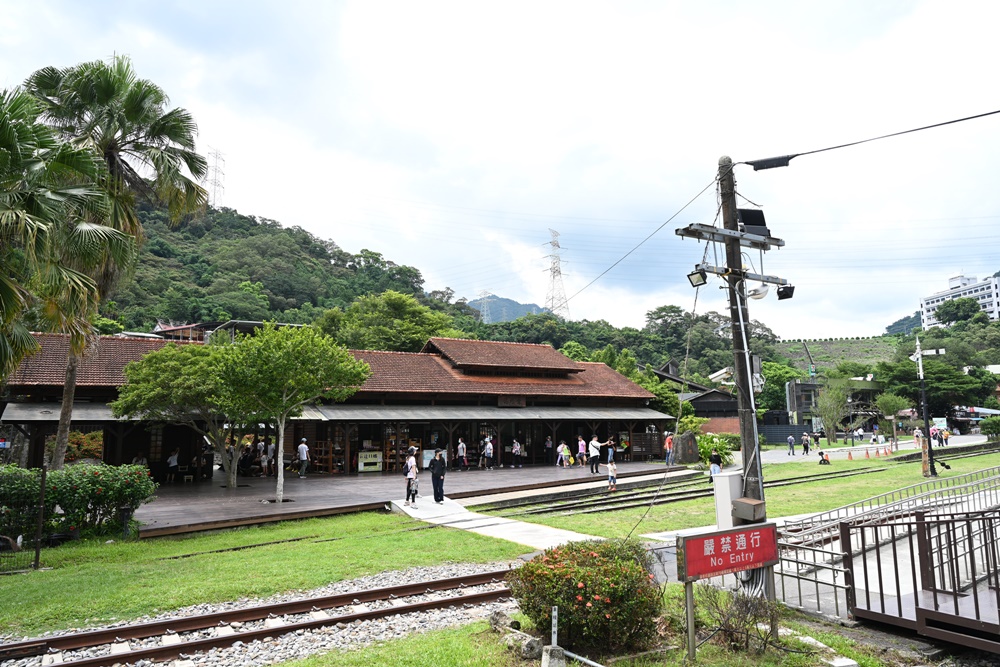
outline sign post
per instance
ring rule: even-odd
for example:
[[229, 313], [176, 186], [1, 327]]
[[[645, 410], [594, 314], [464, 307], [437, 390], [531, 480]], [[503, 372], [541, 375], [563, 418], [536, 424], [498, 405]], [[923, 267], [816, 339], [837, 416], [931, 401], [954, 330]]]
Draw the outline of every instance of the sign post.
[[676, 544], [678, 580], [685, 583], [685, 596], [688, 631], [688, 658], [693, 661], [696, 657], [693, 584], [696, 580], [760, 568], [770, 568], [779, 562], [777, 544], [777, 532], [775, 523], [764, 523], [747, 525], [731, 529], [700, 534], [679, 536]]

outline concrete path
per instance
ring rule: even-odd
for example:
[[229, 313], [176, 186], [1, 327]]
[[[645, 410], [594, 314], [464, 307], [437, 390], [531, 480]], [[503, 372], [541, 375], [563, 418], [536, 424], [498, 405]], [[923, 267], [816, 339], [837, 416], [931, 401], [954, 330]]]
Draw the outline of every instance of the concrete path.
[[392, 500], [392, 511], [404, 513], [413, 518], [437, 525], [455, 528], [510, 541], [540, 550], [548, 549], [568, 542], [601, 539], [597, 537], [555, 528], [472, 512], [446, 496], [444, 504], [437, 504], [429, 497], [419, 498], [416, 507], [404, 505], [403, 500]]

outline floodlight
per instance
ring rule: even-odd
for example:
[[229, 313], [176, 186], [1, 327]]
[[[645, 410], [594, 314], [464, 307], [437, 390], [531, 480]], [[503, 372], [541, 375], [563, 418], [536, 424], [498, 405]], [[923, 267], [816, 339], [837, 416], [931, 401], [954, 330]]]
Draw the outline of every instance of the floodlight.
[[759, 286], [751, 289], [747, 291], [747, 296], [752, 299], [757, 300], [764, 298], [768, 294], [769, 290], [769, 286], [763, 283]]
[[793, 297], [795, 287], [791, 285], [783, 285], [778, 287], [777, 292], [777, 296], [778, 300], [789, 299]]
[[707, 282], [707, 274], [705, 270], [701, 269], [698, 269], [687, 275], [687, 277], [692, 287], [698, 288], [696, 287], [704, 286]]

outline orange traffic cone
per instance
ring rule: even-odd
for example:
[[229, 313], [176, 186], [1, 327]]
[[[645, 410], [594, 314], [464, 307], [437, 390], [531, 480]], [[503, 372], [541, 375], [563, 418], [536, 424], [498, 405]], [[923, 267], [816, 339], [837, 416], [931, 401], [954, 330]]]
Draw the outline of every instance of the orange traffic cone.
[[868, 449], [866, 447], [865, 457], [866, 459], [870, 459], [870, 453]]
[[885, 449], [885, 456], [889, 456], [892, 454], [887, 446]]
[[849, 460], [853, 460], [852, 452], [849, 448], [848, 452], [848, 456], [847, 459]]
[[876, 458], [880, 457], [880, 453], [878, 448], [876, 448], [875, 453], [876, 451], [875, 456]]

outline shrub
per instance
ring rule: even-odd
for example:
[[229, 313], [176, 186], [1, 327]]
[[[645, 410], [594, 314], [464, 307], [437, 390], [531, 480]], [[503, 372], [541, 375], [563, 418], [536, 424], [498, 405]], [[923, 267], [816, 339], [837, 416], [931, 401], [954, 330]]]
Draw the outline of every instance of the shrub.
[[741, 438], [740, 434], [726, 433], [715, 434], [715, 436], [723, 445], [728, 451], [740, 451], [741, 447]]
[[[697, 437], [700, 459], [707, 464], [711, 453], [713, 449], [717, 450], [723, 462], [723, 466], [727, 466], [733, 463], [733, 459], [732, 450], [729, 443], [725, 437], [733, 434], [706, 434]], [[739, 448], [739, 436], [737, 436], [737, 451]]]
[[551, 627], [551, 610], [554, 606], [559, 608], [559, 643], [567, 648], [613, 652], [627, 648], [631, 650], [649, 643], [655, 635], [656, 620], [661, 608], [661, 594], [649, 571], [651, 562], [648, 551], [635, 541], [608, 540], [571, 543], [547, 550], [508, 576], [510, 588], [522, 611], [542, 632]]
[[751, 596], [739, 591], [732, 593], [726, 592], [709, 585], [697, 586], [699, 608], [711, 621], [717, 642], [731, 651], [764, 653], [771, 640], [770, 628], [776, 626], [780, 614], [778, 604], [763, 597]]
[[983, 419], [980, 423], [980, 432], [987, 435], [990, 440], [995, 440], [1000, 434], [1000, 417], [994, 417], [996, 416]]
[[[102, 460], [103, 456], [103, 431], [84, 433], [77, 431], [70, 431], [68, 435], [67, 448], [64, 461], [71, 462], [86, 459]], [[55, 434], [46, 438], [46, 450], [51, 458], [55, 448]]]
[[62, 511], [61, 522], [66, 529], [98, 529], [120, 524], [119, 510], [125, 506], [132, 512], [142, 504], [152, 499], [157, 484], [149, 477], [148, 469], [144, 466], [136, 465], [112, 466], [79, 464], [49, 473], [47, 496], [51, 495]]
[[[34, 535], [37, 527], [37, 507], [40, 488], [40, 469], [23, 469], [13, 465], [0, 465], [0, 535], [14, 537], [20, 535]], [[55, 507], [55, 500], [47, 496], [46, 501], [46, 515], [51, 516]]]

